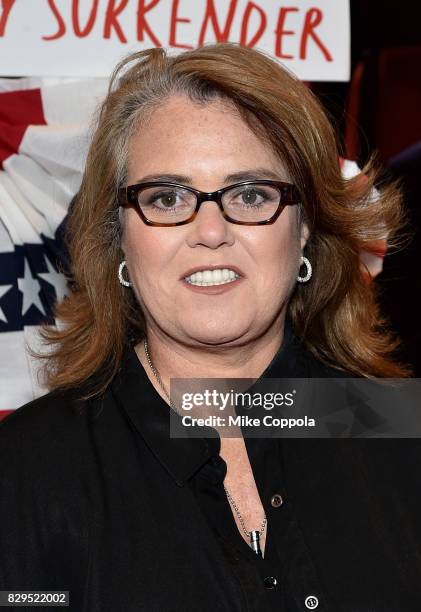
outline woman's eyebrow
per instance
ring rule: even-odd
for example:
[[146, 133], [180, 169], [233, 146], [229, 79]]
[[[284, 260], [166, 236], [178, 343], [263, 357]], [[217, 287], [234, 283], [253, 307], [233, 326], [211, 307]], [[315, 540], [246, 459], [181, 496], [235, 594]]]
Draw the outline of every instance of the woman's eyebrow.
[[[282, 176], [283, 173], [260, 167], [237, 172], [225, 176], [222, 184], [228, 184], [245, 181], [259, 179], [286, 180]], [[178, 183], [189, 185], [193, 185], [193, 179], [190, 177], [185, 175], [165, 173], [146, 175], [136, 182], [149, 182], [160, 181]]]
[[157, 174], [153, 174], [147, 175], [137, 180], [137, 183], [144, 182], [160, 181], [178, 183], [188, 184], [192, 184], [192, 179], [189, 177], [184, 175], [164, 173]]
[[277, 172], [275, 171], [261, 167], [258, 168], [242, 171], [227, 175], [224, 180], [225, 183], [229, 183], [245, 181], [249, 180], [262, 179], [284, 180], [286, 179], [282, 179], [281, 172]]

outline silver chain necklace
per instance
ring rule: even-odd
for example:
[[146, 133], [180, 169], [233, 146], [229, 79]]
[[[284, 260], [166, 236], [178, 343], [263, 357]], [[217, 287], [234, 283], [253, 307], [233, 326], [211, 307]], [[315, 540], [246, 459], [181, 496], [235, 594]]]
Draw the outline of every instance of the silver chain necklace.
[[244, 533], [249, 538], [251, 547], [257, 555], [261, 557], [262, 555], [260, 547], [260, 537], [264, 532], [266, 527], [267, 521], [266, 514], [264, 517], [261, 528], [262, 529], [258, 530], [248, 531], [245, 526], [244, 521], [236, 504], [234, 500], [228, 490], [224, 487], [225, 492], [229, 501], [233, 507], [236, 513]]
[[[229, 492], [224, 485], [223, 485], [227, 498], [234, 509], [238, 518], [244, 533], [250, 541], [249, 545], [259, 557], [262, 557], [262, 552], [260, 546], [260, 536], [264, 534], [267, 522], [267, 518], [265, 514], [260, 531], [256, 530], [248, 531], [245, 526], [243, 518], [234, 500]], [[167, 398], [172, 409], [173, 409], [179, 414], [180, 414], [172, 402], [168, 393], [162, 381], [160, 374], [153, 364], [149, 353], [147, 340], [145, 336], [144, 343], [143, 341], [145, 353], [149, 366], [162, 390]]]
[[144, 348], [148, 363], [152, 371], [160, 386], [168, 400], [172, 409], [179, 414], [179, 413], [175, 405], [171, 401], [170, 397], [162, 381], [161, 377], [159, 373], [156, 369], [153, 364], [149, 353], [148, 346], [146, 338], [144, 340]]

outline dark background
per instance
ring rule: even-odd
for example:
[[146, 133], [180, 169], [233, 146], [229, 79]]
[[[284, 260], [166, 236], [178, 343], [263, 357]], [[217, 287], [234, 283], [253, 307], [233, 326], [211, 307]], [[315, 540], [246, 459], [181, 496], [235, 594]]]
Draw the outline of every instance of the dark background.
[[405, 248], [386, 254], [382, 271], [375, 280], [383, 310], [389, 316], [391, 328], [398, 333], [402, 341], [402, 347], [398, 355], [401, 361], [412, 364], [415, 376], [421, 377], [421, 330], [420, 325], [421, 303], [421, 57], [421, 3], [402, 0], [395, 3], [351, 0], [351, 55], [352, 79], [350, 83], [311, 83], [311, 87], [322, 102], [337, 130], [343, 155], [363, 165], [373, 151], [377, 152], [384, 169], [379, 182], [398, 180], [403, 194], [412, 240]]
[[[351, 75], [359, 62], [374, 60], [383, 49], [392, 48], [398, 48], [421, 45], [421, 2], [404, 0], [397, 2], [382, 2], [354, 0], [350, 0], [351, 10]], [[311, 85], [312, 89], [320, 98], [335, 124], [344, 144], [344, 139], [347, 110], [347, 99], [350, 88], [350, 83], [317, 82]], [[363, 163], [376, 145], [369, 125], [360, 123], [361, 147], [358, 157], [358, 161]], [[421, 65], [418, 65], [418, 83], [421, 88]], [[370, 106], [375, 100], [365, 100], [366, 104]], [[421, 116], [420, 110], [419, 121]]]

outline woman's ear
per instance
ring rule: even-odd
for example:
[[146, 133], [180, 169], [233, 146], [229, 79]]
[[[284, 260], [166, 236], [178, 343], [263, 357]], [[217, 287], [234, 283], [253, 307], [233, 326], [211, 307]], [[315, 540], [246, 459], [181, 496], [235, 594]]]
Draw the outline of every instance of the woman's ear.
[[300, 238], [301, 246], [301, 250], [302, 252], [307, 242], [310, 235], [310, 232], [308, 226], [305, 222], [301, 222]]

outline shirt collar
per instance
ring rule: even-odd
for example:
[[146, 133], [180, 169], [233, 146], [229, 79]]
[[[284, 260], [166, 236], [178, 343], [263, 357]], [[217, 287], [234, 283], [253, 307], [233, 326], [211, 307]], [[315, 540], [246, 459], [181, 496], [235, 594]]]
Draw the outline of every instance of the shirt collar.
[[[125, 350], [120, 371], [111, 384], [111, 391], [120, 407], [124, 411], [135, 430], [140, 434], [151, 451], [179, 486], [183, 486], [212, 456], [220, 454], [220, 439], [218, 435], [212, 437], [170, 438], [170, 408], [156, 391], [140, 362], [133, 346], [128, 345]], [[284, 339], [278, 351], [260, 378], [302, 377], [307, 375], [306, 364], [302, 358], [303, 352], [301, 342], [295, 334], [291, 325], [287, 319], [284, 326]]]

